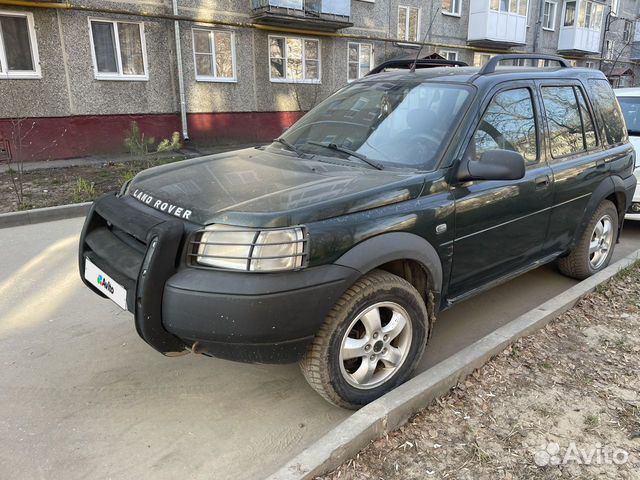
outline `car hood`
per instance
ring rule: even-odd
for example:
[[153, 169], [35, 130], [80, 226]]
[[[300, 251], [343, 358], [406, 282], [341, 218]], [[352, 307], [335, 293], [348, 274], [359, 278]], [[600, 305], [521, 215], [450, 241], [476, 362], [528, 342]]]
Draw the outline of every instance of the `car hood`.
[[135, 177], [127, 188], [127, 194], [152, 208], [203, 225], [215, 223], [256, 227], [278, 227], [311, 222], [392, 204], [414, 198], [420, 194], [424, 181], [424, 175], [412, 172], [387, 170], [381, 171], [359, 166], [348, 166], [318, 161], [318, 157], [303, 159], [284, 153], [276, 153], [254, 148], [188, 160], [153, 168], [142, 172]]

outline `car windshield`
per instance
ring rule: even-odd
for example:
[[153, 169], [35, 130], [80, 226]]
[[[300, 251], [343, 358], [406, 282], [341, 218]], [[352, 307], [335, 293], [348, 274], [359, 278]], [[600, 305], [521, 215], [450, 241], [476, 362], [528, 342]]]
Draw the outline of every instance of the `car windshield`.
[[620, 96], [618, 100], [621, 107], [627, 128], [630, 135], [640, 135], [640, 97], [624, 97]]
[[337, 157], [359, 163], [366, 167], [366, 163], [380, 168], [393, 167], [432, 170], [435, 166], [439, 155], [471, 92], [470, 87], [415, 81], [367, 81], [349, 85], [324, 101], [308, 113], [281, 137], [298, 152]]

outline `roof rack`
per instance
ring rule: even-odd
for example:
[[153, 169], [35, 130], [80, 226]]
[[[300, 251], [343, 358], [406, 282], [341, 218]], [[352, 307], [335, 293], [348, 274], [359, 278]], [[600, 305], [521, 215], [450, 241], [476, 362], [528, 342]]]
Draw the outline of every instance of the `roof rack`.
[[561, 68], [571, 68], [571, 65], [562, 57], [556, 55], [536, 54], [500, 54], [493, 57], [484, 65], [478, 73], [478, 75], [482, 75], [494, 73], [498, 64], [503, 61], [512, 60], [528, 59], [533, 60], [545, 60], [558, 62]]
[[366, 76], [377, 74], [382, 72], [390, 68], [410, 69], [415, 62], [417, 68], [449, 67], [464, 67], [469, 65], [465, 62], [452, 60], [440, 59], [416, 59], [408, 58], [406, 59], [393, 59], [385, 62], [373, 68]]

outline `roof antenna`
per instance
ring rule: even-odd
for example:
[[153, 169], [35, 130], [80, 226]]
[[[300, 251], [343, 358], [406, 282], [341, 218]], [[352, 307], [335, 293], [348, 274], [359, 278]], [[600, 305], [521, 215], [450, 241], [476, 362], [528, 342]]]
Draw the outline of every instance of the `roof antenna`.
[[431, 21], [427, 30], [424, 35], [422, 43], [417, 53], [413, 63], [411, 66], [410, 71], [411, 73], [415, 73], [416, 67], [417, 62], [422, 51], [427, 37], [430, 33], [435, 19], [440, 9], [438, 6], [432, 17]]

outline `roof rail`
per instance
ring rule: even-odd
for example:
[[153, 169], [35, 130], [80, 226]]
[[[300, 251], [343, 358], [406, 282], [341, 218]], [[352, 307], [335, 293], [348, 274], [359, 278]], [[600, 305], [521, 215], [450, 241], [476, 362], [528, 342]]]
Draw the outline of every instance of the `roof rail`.
[[537, 60], [545, 60], [557, 62], [563, 68], [571, 68], [571, 65], [562, 57], [556, 55], [538, 54], [500, 54], [493, 57], [484, 65], [478, 73], [478, 75], [482, 75], [494, 73], [498, 64], [503, 61], [524, 59]]
[[409, 58], [405, 59], [395, 59], [389, 60], [373, 68], [366, 76], [380, 73], [389, 68], [403, 68], [410, 69], [415, 62], [417, 68], [448, 67], [461, 67], [468, 66], [466, 62], [452, 60], [440, 59], [416, 59]]

